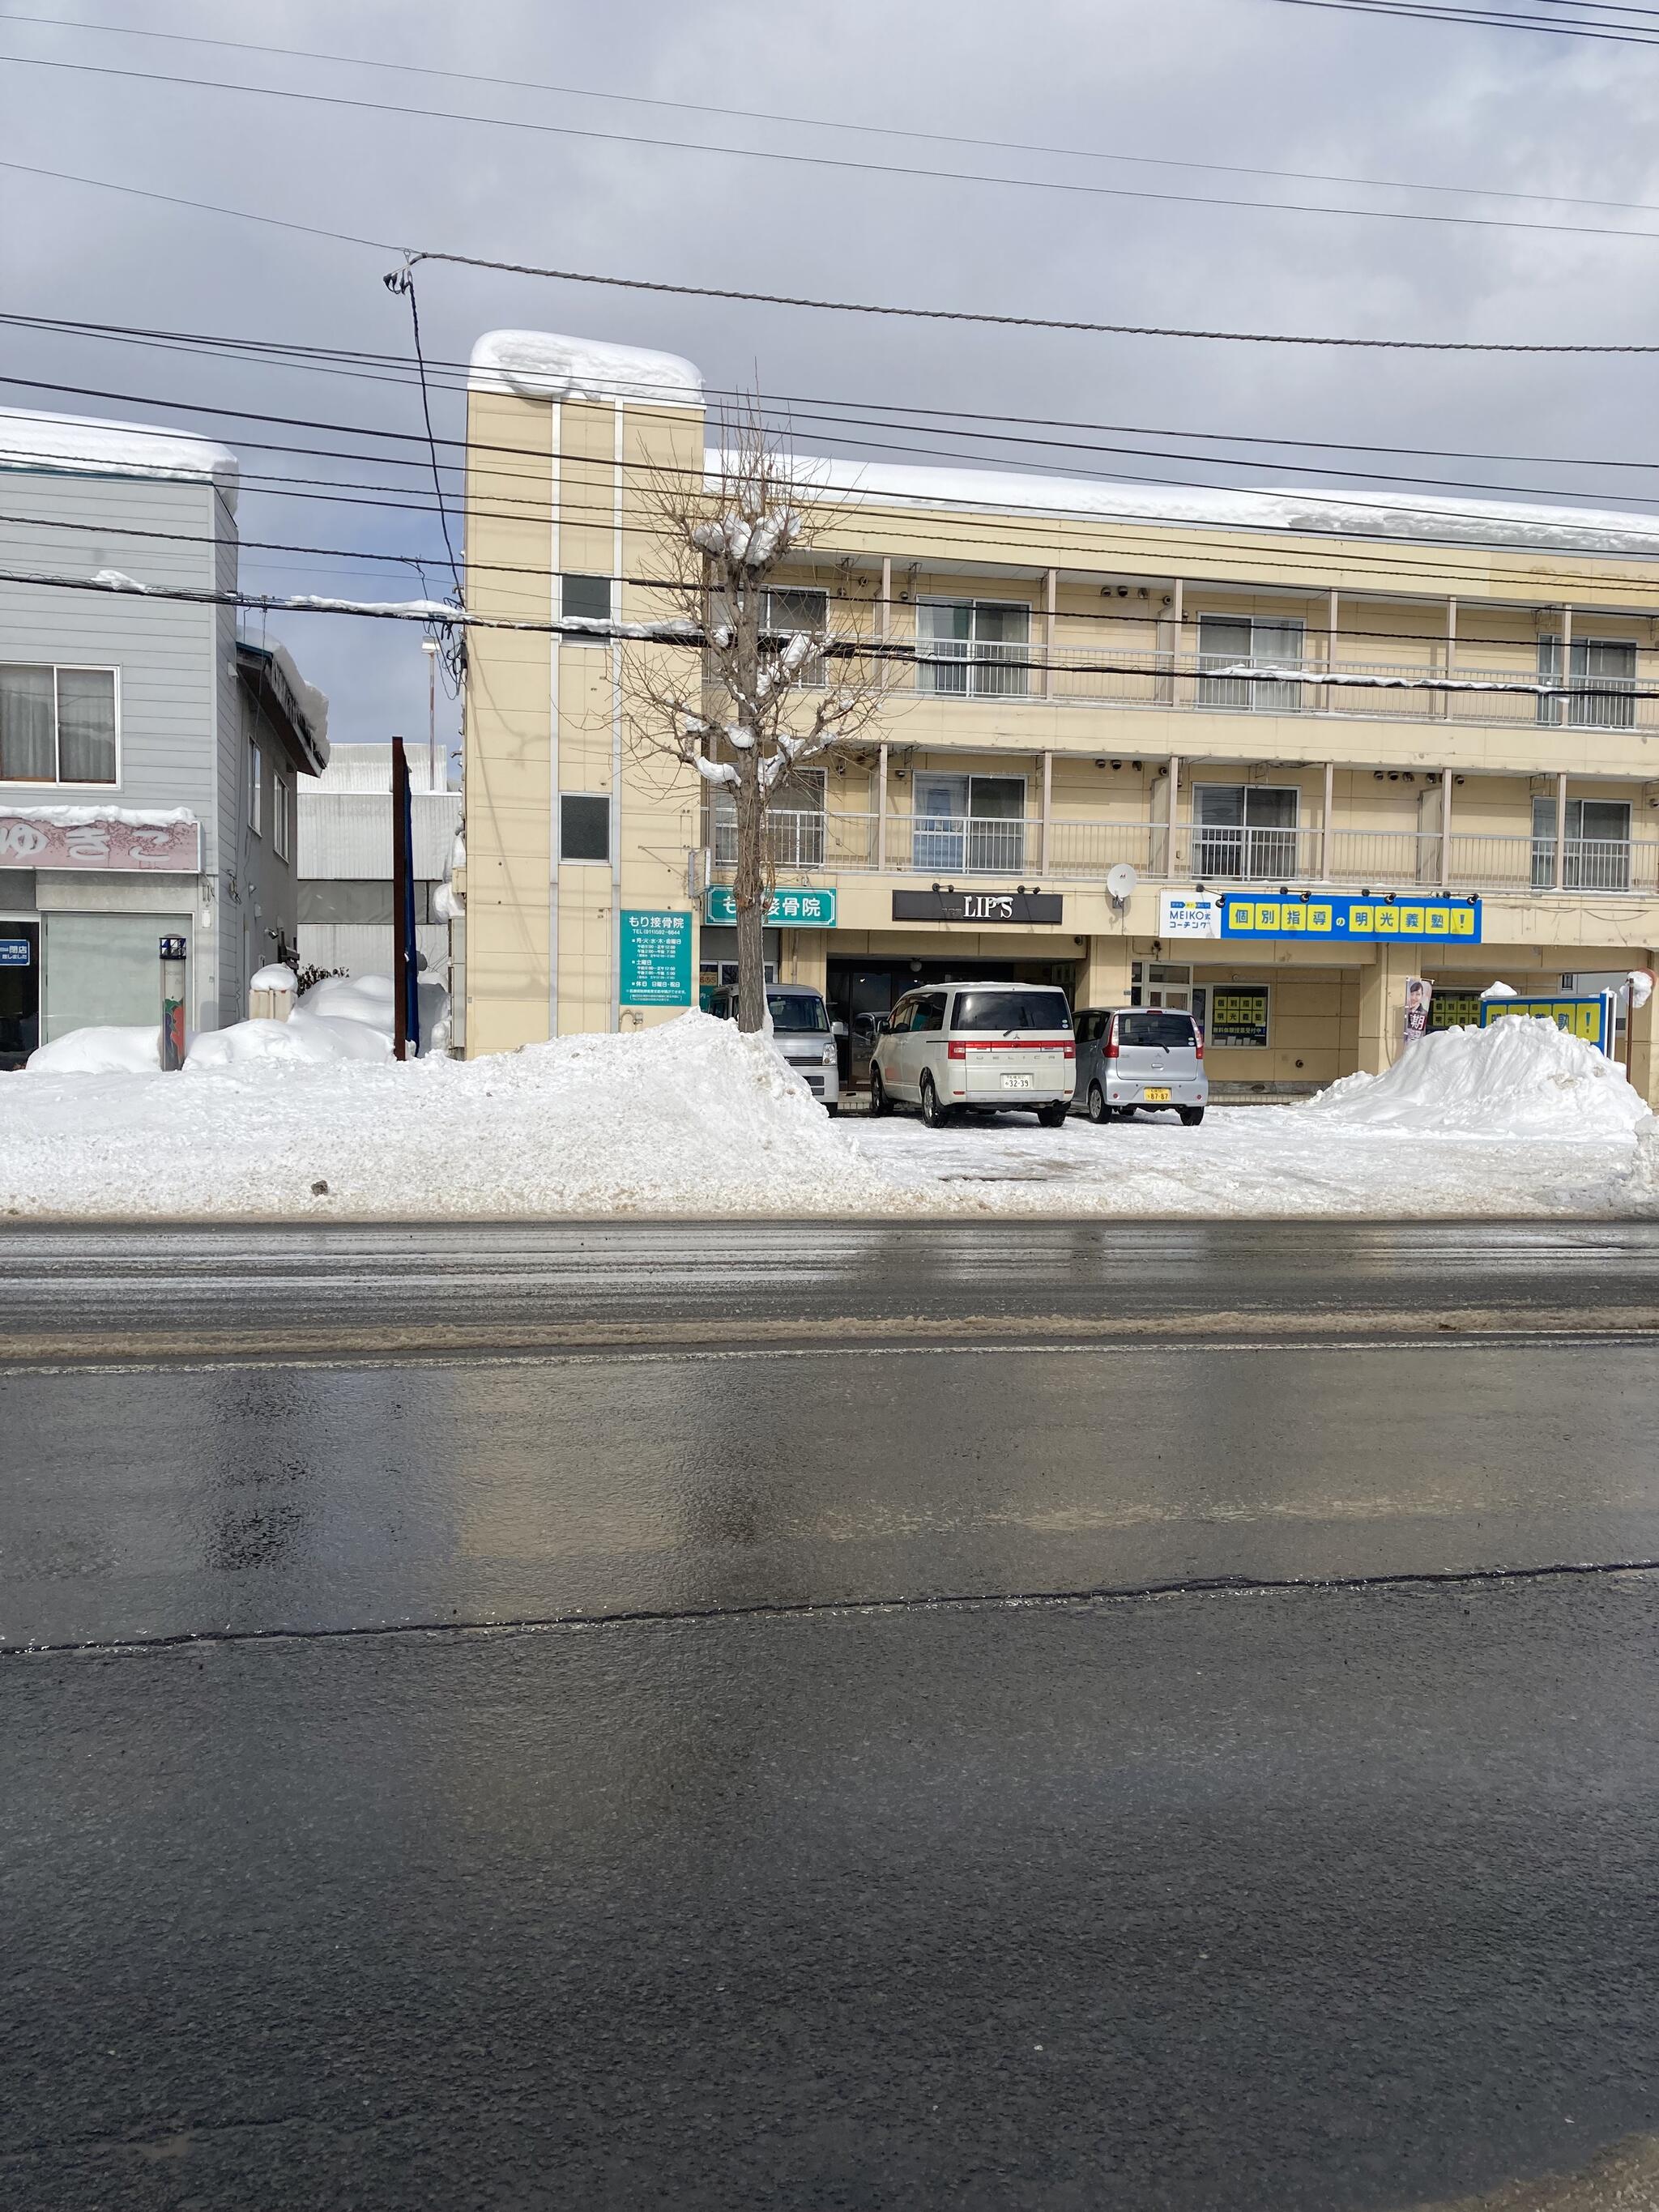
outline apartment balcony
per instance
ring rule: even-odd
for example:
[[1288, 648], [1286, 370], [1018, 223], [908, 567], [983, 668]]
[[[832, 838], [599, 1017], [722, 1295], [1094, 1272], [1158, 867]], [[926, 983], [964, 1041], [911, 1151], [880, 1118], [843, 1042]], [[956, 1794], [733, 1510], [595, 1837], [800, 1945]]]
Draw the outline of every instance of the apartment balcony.
[[[1145, 878], [1223, 886], [1234, 883], [1518, 894], [1659, 897], [1659, 841], [1566, 838], [1558, 868], [1554, 838], [1453, 833], [1450, 837], [1332, 828], [1232, 829], [1178, 821], [1172, 837], [1166, 823], [1050, 818], [997, 819], [929, 817], [828, 810], [773, 812], [769, 823], [773, 865], [781, 877], [877, 873], [929, 878], [1021, 878], [1044, 884], [1101, 884], [1112, 866], [1127, 862]], [[728, 874], [736, 859], [734, 830], [727, 823], [712, 824], [711, 864], [716, 875]]]
[[899, 699], [1131, 708], [1220, 714], [1358, 717], [1410, 723], [1452, 722], [1644, 732], [1659, 731], [1659, 686], [1639, 690], [1632, 678], [1541, 677], [1517, 665], [1487, 665], [1458, 653], [1449, 672], [1443, 662], [1340, 660], [1294, 665], [1237, 662], [1209, 653], [1136, 650], [1115, 646], [1018, 644], [944, 648], [936, 641], [894, 641], [877, 657], [866, 639], [844, 635], [833, 640], [825, 661], [848, 660]]

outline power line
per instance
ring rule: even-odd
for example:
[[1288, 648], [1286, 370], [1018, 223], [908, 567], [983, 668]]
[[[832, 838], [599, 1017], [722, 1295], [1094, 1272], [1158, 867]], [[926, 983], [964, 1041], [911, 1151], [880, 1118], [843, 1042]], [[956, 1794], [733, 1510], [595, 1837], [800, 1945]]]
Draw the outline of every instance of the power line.
[[1468, 27], [1521, 30], [1555, 36], [1647, 46], [1659, 42], [1655, 37], [1638, 32], [1568, 21], [1549, 21], [1517, 14], [1498, 13], [1448, 6], [1392, 4], [1392, 0], [1279, 0], [1279, 3], [1397, 20], [1437, 22]]
[[[1000, 414], [863, 398], [760, 392], [754, 394], [709, 386], [709, 395], [717, 398], [757, 398], [764, 407], [789, 410], [792, 418], [877, 426], [888, 419], [931, 435], [928, 419], [947, 424], [954, 435], [980, 435], [957, 428], [962, 423], [993, 422], [1015, 425], [1000, 441], [1008, 443], [1057, 443], [1075, 450], [1092, 449], [1075, 441], [1027, 440], [1024, 429], [1078, 430], [1105, 434], [1176, 438], [1212, 445], [1257, 445], [1313, 453], [1342, 452], [1534, 466], [1655, 471], [1659, 461], [1634, 460], [1626, 456], [1534, 454], [1194, 429], [1182, 427], [1110, 424], [1085, 420]], [[90, 322], [0, 311], [0, 327], [29, 328], [135, 345], [149, 343], [222, 359], [241, 353], [256, 362], [412, 387], [416, 380], [412, 365], [401, 355]], [[457, 373], [445, 390], [465, 391], [470, 363], [426, 357], [428, 374], [435, 383], [441, 372]], [[16, 378], [10, 380], [40, 389], [94, 394], [95, 388]], [[116, 395], [143, 404], [188, 406], [195, 403], [145, 400], [142, 395]], [[800, 410], [834, 410], [844, 412], [798, 415]], [[1452, 478], [1401, 479], [1450, 484]], [[1245, 455], [1241, 465], [1265, 465]], [[368, 435], [390, 434], [362, 425]]]
[[[0, 63], [131, 81], [160, 83], [338, 108], [627, 146], [920, 180], [942, 181], [1027, 191], [1364, 220], [1647, 240], [1659, 240], [1659, 233], [1602, 226], [1526, 222], [1509, 217], [1482, 217], [1425, 210], [1364, 209], [1173, 192], [1139, 187], [1004, 176], [860, 161], [843, 156], [708, 144], [501, 116], [486, 116], [329, 94], [38, 57], [0, 53]], [[1299, 5], [1348, 5], [1350, 0], [1297, 0]], [[514, 264], [479, 260], [469, 264], [507, 270]], [[434, 254], [423, 257], [468, 263], [470, 257]]]
[[[1276, 333], [1109, 323], [1079, 319], [836, 301], [559, 270], [427, 249], [406, 254], [410, 266], [425, 258], [500, 272], [675, 295], [806, 308], [819, 311], [1061, 332], [1255, 344], [1461, 354], [1639, 356], [1659, 352], [1659, 345], [1457, 341]], [[0, 159], [1, 168], [300, 232], [346, 244], [402, 252], [408, 250], [388, 243], [185, 198]], [[1607, 234], [1622, 237], [1659, 236], [1656, 234], [1617, 231]]]
[[[705, 642], [700, 625], [681, 623], [629, 624], [584, 619], [545, 621], [479, 616], [439, 602], [365, 603], [313, 595], [283, 596], [204, 587], [148, 586], [38, 572], [0, 571], [0, 582], [131, 598], [142, 597], [174, 603], [228, 605], [248, 611], [333, 614], [367, 619], [410, 622], [465, 630], [489, 629], [576, 637], [590, 641], [657, 642], [696, 650]], [[1623, 698], [1659, 698], [1659, 690], [1575, 681], [1569, 677], [1491, 680], [1445, 674], [1385, 675], [1324, 670], [1301, 672], [1243, 667], [1224, 672], [1230, 679], [1249, 684], [1294, 682], [1306, 688], [1518, 695], [1541, 697], [1607, 696]], [[831, 639], [823, 647], [821, 658], [899, 660], [908, 665], [962, 668], [961, 658], [927, 653], [904, 641]], [[1056, 672], [1146, 674], [1143, 664], [1053, 663]]]
[[[854, 428], [907, 429], [924, 437], [954, 437], [1027, 447], [1033, 446], [1070, 453], [1101, 453], [1203, 465], [1204, 457], [1163, 448], [1045, 438], [1023, 428], [1003, 432], [963, 428], [957, 419], [938, 427], [899, 415], [897, 421], [846, 412], [819, 414], [815, 402], [794, 399], [765, 404], [787, 406], [793, 420], [821, 422], [837, 434], [839, 443], [868, 450], [910, 453], [927, 462], [929, 450], [885, 440], [859, 439], [846, 434]], [[436, 473], [441, 468], [459, 469], [460, 462], [439, 462], [436, 448], [441, 446], [465, 453], [504, 453], [517, 459], [522, 450], [483, 441], [435, 435], [428, 414], [425, 434], [295, 417], [204, 403], [169, 400], [155, 396], [0, 374], [0, 385], [111, 400], [125, 404], [156, 406], [284, 427], [321, 429], [331, 434], [426, 444], [431, 454], [441, 514], [444, 513], [443, 489]], [[1364, 483], [1397, 483], [1415, 488], [1440, 488], [1454, 492], [1474, 491], [1501, 497], [1546, 498], [1555, 495], [1549, 489], [1529, 485], [1490, 484], [1476, 480], [1382, 470], [1322, 465], [1325, 474]], [[1277, 474], [1304, 474], [1306, 462], [1279, 462], [1247, 454], [1236, 465]], [[1573, 491], [1570, 495], [1577, 501], [1642, 501], [1648, 494], [1598, 489]], [[329, 455], [350, 462], [383, 462], [411, 466], [397, 457], [374, 454]], [[1076, 476], [1077, 468], [1030, 461], [1024, 465], [1047, 473]], [[247, 438], [240, 442], [261, 449], [321, 454], [323, 449], [264, 446], [263, 441]], [[153, 425], [156, 434], [192, 439], [196, 434]], [[1277, 496], [1272, 487], [1234, 486], [1241, 493]], [[1207, 434], [1147, 431], [1139, 434], [1199, 438]], [[1659, 463], [1627, 462], [1615, 465], [1653, 471]], [[1118, 475], [1103, 481], [1166, 481]], [[445, 538], [453, 567], [453, 545], [446, 528]], [[854, 403], [829, 402], [826, 406], [849, 409]], [[1210, 484], [1186, 484], [1188, 489], [1221, 489]], [[1540, 457], [1514, 457], [1535, 463]], [[1304, 441], [1313, 450], [1327, 450]]]
[[[78, 32], [123, 36], [441, 79], [451, 83], [475, 83], [488, 87], [761, 123], [772, 127], [805, 128], [981, 149], [1263, 178], [1281, 181], [1342, 185], [1357, 189], [1429, 192], [1556, 205], [1659, 213], [1659, 204], [1516, 191], [1510, 188], [1356, 177], [1340, 173], [1289, 171], [1264, 167], [994, 138], [831, 118], [746, 109], [549, 82], [495, 76], [374, 57], [346, 55], [289, 46], [36, 15], [9, 14], [3, 21]], [[1659, 15], [1659, 10], [1640, 9], [1628, 12]]]

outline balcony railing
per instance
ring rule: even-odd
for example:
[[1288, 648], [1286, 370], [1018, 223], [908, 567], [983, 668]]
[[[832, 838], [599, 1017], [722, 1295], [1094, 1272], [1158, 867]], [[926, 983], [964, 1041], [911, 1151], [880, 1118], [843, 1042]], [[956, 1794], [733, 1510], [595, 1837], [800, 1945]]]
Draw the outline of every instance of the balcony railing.
[[[1317, 828], [1228, 829], [1178, 821], [1173, 836], [1164, 823], [1052, 818], [1046, 836], [1040, 817], [998, 821], [889, 813], [884, 830], [873, 811], [774, 811], [768, 821], [773, 865], [781, 874], [887, 872], [940, 878], [985, 875], [1049, 882], [1098, 883], [1115, 866], [1127, 862], [1144, 878], [1224, 886], [1239, 882], [1357, 889], [1551, 893], [1556, 880], [1554, 840], [1545, 837], [1452, 834], [1449, 842], [1436, 835], [1332, 829], [1328, 842]], [[1561, 886], [1570, 895], [1659, 896], [1659, 842], [1569, 839], [1562, 850]], [[711, 823], [713, 866], [727, 872], [736, 860], [735, 829], [727, 821]]]
[[886, 689], [894, 696], [1170, 709], [1225, 714], [1326, 714], [1419, 722], [1447, 721], [1659, 732], [1659, 678], [1644, 690], [1626, 678], [1574, 677], [1569, 681], [1539, 678], [1531, 668], [1455, 659], [1450, 670], [1436, 661], [1340, 660], [1295, 665], [1097, 644], [998, 644], [896, 641], [865, 659], [872, 641], [845, 635], [835, 640], [826, 665], [833, 683], [838, 665]]

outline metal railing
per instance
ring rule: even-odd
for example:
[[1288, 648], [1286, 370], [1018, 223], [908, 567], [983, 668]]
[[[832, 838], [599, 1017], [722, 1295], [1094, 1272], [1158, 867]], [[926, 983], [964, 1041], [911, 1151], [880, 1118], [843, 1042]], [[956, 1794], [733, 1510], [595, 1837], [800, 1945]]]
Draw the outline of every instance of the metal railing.
[[[884, 872], [948, 878], [982, 874], [1058, 882], [1099, 883], [1117, 864], [1128, 863], [1144, 878], [1224, 886], [1244, 881], [1299, 886], [1324, 883], [1339, 889], [1429, 889], [1548, 894], [1556, 887], [1554, 840], [1549, 837], [1452, 834], [1449, 844], [1441, 836], [1332, 828], [1328, 840], [1317, 828], [1230, 829], [1178, 820], [1172, 835], [1165, 823], [1052, 817], [1045, 837], [1041, 818], [992, 820], [889, 813], [884, 836], [875, 812], [831, 810], [774, 811], [768, 821], [773, 865], [782, 874]], [[1563, 848], [1561, 889], [1567, 894], [1659, 896], [1659, 842], [1569, 839]], [[735, 825], [714, 815], [705, 827], [714, 868], [729, 872], [736, 860]]]
[[1534, 663], [1491, 664], [1455, 655], [1449, 670], [1443, 653], [1416, 660], [1248, 661], [1231, 656], [1094, 644], [890, 640], [843, 635], [831, 639], [826, 665], [831, 683], [844, 670], [847, 679], [880, 685], [896, 698], [1025, 699], [1062, 705], [1151, 708], [1225, 714], [1326, 714], [1412, 721], [1450, 721], [1659, 731], [1659, 682], [1638, 690], [1635, 678], [1540, 676]]

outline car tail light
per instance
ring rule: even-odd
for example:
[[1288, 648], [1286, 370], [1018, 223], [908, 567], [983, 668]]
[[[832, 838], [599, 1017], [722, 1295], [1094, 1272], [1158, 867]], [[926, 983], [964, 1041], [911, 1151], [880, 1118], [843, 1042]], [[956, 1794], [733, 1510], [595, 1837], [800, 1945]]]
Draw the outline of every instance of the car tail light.
[[1076, 1056], [1075, 1040], [1067, 1040], [1062, 1047], [1064, 1060], [1074, 1062]]
[[1108, 1038], [1103, 1056], [1108, 1061], [1115, 1061], [1120, 1057], [1120, 1051], [1117, 1024], [1115, 1018], [1109, 1029]]
[[1200, 1061], [1203, 1060], [1205, 1049], [1202, 1032], [1194, 1024], [1194, 1036], [1195, 1055]]
[[968, 1055], [966, 1043], [960, 1042], [949, 1042], [947, 1045], [947, 1060], [966, 1062]]

